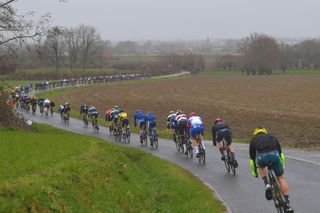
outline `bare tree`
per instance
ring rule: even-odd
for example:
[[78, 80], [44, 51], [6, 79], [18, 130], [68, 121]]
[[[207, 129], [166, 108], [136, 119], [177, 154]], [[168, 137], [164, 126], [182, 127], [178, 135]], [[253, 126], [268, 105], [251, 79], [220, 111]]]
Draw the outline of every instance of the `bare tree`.
[[71, 29], [66, 29], [64, 34], [65, 42], [67, 48], [69, 60], [70, 69], [71, 71], [75, 68], [78, 58], [81, 46], [81, 36], [80, 32], [81, 33], [79, 28], [69, 28]]
[[27, 40], [35, 38], [43, 33], [43, 27], [49, 23], [50, 18], [49, 14], [44, 15], [39, 19], [38, 23], [34, 23], [32, 20], [33, 13], [31, 12], [24, 14], [18, 14], [16, 9], [12, 6], [18, 0], [6, 0], [4, 1], [0, 1], [0, 62], [1, 70], [2, 74], [14, 73], [17, 62], [16, 61], [17, 56], [19, 48], [25, 45]]
[[91, 51], [94, 46], [95, 42], [98, 42], [96, 41], [100, 40], [100, 36], [97, 32], [96, 28], [92, 26], [79, 25], [80, 37], [81, 50], [82, 62], [82, 69], [84, 70], [86, 69], [90, 51]]
[[261, 34], [257, 34], [255, 33], [244, 39], [241, 46], [241, 50], [244, 55], [243, 65], [247, 72], [247, 74], [251, 73], [252, 74], [271, 74], [273, 69], [279, 67], [280, 57], [280, 49], [278, 44], [275, 39], [267, 35]]
[[45, 43], [45, 44], [48, 48], [49, 54], [50, 52], [52, 56], [53, 54], [54, 63], [56, 67], [56, 70], [58, 73], [60, 65], [61, 62], [60, 62], [63, 52], [64, 48], [63, 39], [63, 34], [64, 30], [63, 28], [59, 26], [54, 26], [56, 27], [53, 27], [48, 31], [47, 36]]

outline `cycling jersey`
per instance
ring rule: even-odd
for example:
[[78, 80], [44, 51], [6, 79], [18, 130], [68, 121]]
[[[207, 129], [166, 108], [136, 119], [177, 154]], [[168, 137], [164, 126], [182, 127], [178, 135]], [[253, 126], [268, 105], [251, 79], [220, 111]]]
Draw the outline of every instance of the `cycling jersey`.
[[153, 113], [152, 112], [148, 112], [145, 117], [146, 117], [146, 120], [148, 125], [148, 129], [151, 129], [156, 128], [156, 119]]
[[84, 113], [85, 114], [89, 113], [88, 112], [88, 106], [86, 104], [82, 104], [80, 108], [80, 114]]
[[134, 116], [134, 125], [137, 126], [137, 121], [138, 119], [138, 124], [139, 128], [141, 128], [145, 127], [145, 123], [146, 119], [145, 121], [145, 116], [143, 112], [141, 111], [137, 111]]
[[187, 116], [184, 114], [179, 114], [181, 115], [177, 115], [175, 119], [177, 124], [181, 123], [179, 122], [183, 122], [187, 121]]
[[128, 117], [126, 112], [121, 112], [120, 114], [119, 112], [119, 117], [121, 120], [127, 118]]
[[218, 122], [212, 126], [212, 138], [214, 145], [217, 142], [221, 142], [223, 138], [225, 139], [228, 145], [231, 145], [232, 141], [232, 135], [231, 130], [228, 125], [227, 123], [223, 122]]
[[111, 116], [112, 110], [110, 109], [106, 111], [106, 113], [105, 120], [110, 122], [111, 120], [112, 122]]
[[50, 100], [46, 99], [44, 101], [44, 105], [45, 107], [49, 107], [50, 105]]
[[166, 119], [167, 123], [167, 128], [169, 129], [173, 129], [174, 127], [173, 123], [170, 121], [173, 121], [175, 118], [175, 113], [172, 113], [167, 116], [167, 121]]
[[203, 124], [201, 118], [198, 116], [193, 116], [188, 119], [188, 120], [190, 131], [191, 129], [191, 134], [192, 138], [196, 138], [197, 134], [198, 131], [202, 136], [204, 133], [203, 128]]

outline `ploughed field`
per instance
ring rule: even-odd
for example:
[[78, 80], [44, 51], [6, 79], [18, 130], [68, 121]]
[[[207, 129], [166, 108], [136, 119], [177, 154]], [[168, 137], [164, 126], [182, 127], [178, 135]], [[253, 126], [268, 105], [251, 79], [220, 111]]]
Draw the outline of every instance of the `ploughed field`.
[[194, 111], [203, 118], [205, 129], [205, 134], [211, 134], [211, 125], [215, 117], [219, 116], [230, 125], [236, 140], [248, 140], [251, 136], [252, 130], [258, 125], [263, 125], [282, 142], [294, 147], [303, 147], [320, 148], [320, 76], [281, 76], [237, 76], [231, 77], [197, 76], [175, 79], [151, 80], [87, 87], [71, 90], [59, 95], [55, 99], [59, 104], [63, 101], [69, 101], [75, 110], [84, 101], [90, 105], [94, 105], [104, 114], [106, 108], [118, 105], [125, 109], [131, 117], [136, 109], [139, 108], [144, 111], [152, 111], [156, 114], [158, 128], [164, 129], [167, 113], [171, 110], [180, 109], [187, 113]]

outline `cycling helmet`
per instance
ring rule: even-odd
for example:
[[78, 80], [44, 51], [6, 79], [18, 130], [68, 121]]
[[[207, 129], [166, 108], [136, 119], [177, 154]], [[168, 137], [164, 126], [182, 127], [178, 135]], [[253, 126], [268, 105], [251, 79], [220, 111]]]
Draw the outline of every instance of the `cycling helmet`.
[[65, 102], [65, 105], [69, 105], [69, 103], [67, 102]]
[[137, 108], [136, 113], [141, 112], [141, 111], [142, 110], [138, 109]]
[[181, 115], [182, 113], [182, 112], [179, 108], [176, 112], [176, 115]]
[[174, 111], [171, 111], [167, 114], [169, 115], [174, 114]]
[[125, 111], [121, 109], [119, 112], [120, 113], [124, 112]]
[[216, 124], [222, 122], [222, 119], [219, 117], [217, 117], [214, 122], [214, 124]]
[[258, 127], [254, 129], [253, 134], [255, 136], [260, 133], [262, 133], [266, 134], [267, 132], [266, 128], [264, 128], [260, 126], [258, 126]]
[[191, 112], [189, 115], [189, 117], [195, 116], [197, 114], [195, 112]]

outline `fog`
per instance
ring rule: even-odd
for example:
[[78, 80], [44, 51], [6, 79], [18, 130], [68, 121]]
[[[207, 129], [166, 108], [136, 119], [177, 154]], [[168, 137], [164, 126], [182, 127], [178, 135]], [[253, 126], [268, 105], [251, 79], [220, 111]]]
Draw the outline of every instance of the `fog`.
[[320, 33], [320, 29], [316, 24], [320, 18], [319, 10], [320, 6], [320, 0], [269, 0], [267, 1], [255, 0], [143, 0], [19, 0], [15, 5], [19, 12], [23, 13], [27, 11], [35, 11], [37, 16], [50, 12], [53, 18], [52, 25], [72, 26], [76, 26], [80, 24], [89, 24], [95, 26], [101, 34], [102, 38], [113, 40], [139, 40], [143, 39], [158, 40], [172, 40], [181, 39], [186, 40], [212, 38], [239, 38], [247, 36], [252, 32], [265, 33], [279, 38], [302, 38], [319, 37]]

